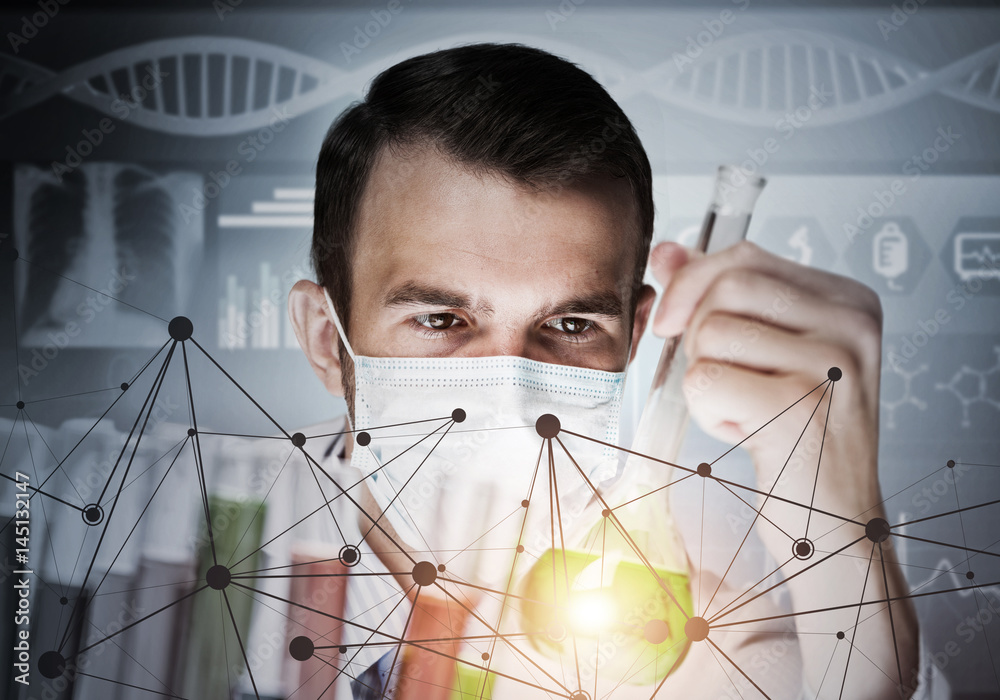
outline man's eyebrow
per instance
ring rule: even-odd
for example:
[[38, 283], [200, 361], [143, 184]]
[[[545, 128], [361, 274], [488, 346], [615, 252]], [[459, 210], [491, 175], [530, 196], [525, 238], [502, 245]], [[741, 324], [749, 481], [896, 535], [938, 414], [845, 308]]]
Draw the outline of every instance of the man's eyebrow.
[[624, 305], [619, 295], [611, 291], [598, 291], [584, 296], [563, 301], [544, 309], [540, 315], [547, 316], [558, 316], [578, 314], [603, 316], [610, 318], [620, 318], [624, 312]]
[[406, 282], [391, 289], [383, 296], [383, 305], [389, 307], [395, 307], [411, 305], [422, 305], [455, 308], [489, 314], [493, 312], [492, 306], [485, 304], [474, 305], [469, 296], [447, 289], [410, 282]]

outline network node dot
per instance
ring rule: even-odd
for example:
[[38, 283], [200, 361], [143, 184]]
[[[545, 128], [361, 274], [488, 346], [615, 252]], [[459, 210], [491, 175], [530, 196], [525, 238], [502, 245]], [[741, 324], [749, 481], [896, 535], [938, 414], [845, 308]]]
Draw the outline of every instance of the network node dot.
[[460, 408], [456, 408], [451, 415], [453, 421], [457, 423], [461, 423], [465, 421], [467, 416], [466, 411]]
[[517, 553], [523, 553], [525, 549], [524, 546], [519, 544], [519, 545], [516, 546], [516, 549]]
[[67, 597], [64, 596], [59, 599], [59, 603], [62, 605], [67, 605], [69, 601]]
[[13, 248], [8, 249], [4, 250], [3, 255], [4, 259], [12, 262], [17, 260], [19, 256], [18, 250]]
[[567, 632], [565, 626], [558, 622], [552, 622], [546, 629], [546, 634], [549, 638], [551, 640], [558, 643], [563, 641], [566, 637]]
[[651, 644], [657, 645], [662, 643], [668, 639], [670, 633], [670, 629], [668, 625], [665, 621], [658, 619], [651, 619], [644, 625], [644, 637], [647, 642]]
[[349, 567], [352, 567], [358, 564], [360, 560], [360, 550], [355, 545], [345, 545], [339, 552], [339, 558], [342, 564]]
[[363, 447], [369, 445], [371, 441], [371, 437], [369, 433], [362, 431], [355, 436], [355, 440], [358, 445]]
[[46, 678], [53, 679], [62, 675], [66, 667], [66, 659], [57, 651], [54, 650], [45, 652], [39, 657], [38, 664], [38, 671]]
[[712, 466], [705, 462], [699, 464], [696, 471], [699, 476], [705, 477], [709, 477], [712, 472]]
[[231, 572], [225, 565], [217, 564], [208, 569], [206, 576], [206, 583], [212, 588], [216, 590], [221, 590], [227, 587], [231, 581]]
[[689, 640], [696, 642], [705, 640], [708, 636], [710, 628], [708, 622], [702, 617], [691, 617], [686, 621], [684, 631]]
[[306, 442], [306, 438], [304, 434], [300, 432], [295, 432], [292, 436], [291, 440], [293, 445], [297, 447], [302, 447]]
[[293, 659], [300, 661], [305, 661], [312, 657], [314, 652], [315, 647], [312, 640], [305, 636], [297, 636], [290, 641], [289, 646], [289, 652]]
[[560, 431], [561, 426], [558, 418], [551, 414], [544, 414], [537, 419], [535, 427], [537, 432], [541, 437], [549, 439], [556, 437]]
[[607, 509], [603, 509], [602, 512], [602, 517], [605, 518], [609, 517], [611, 514], [611, 510]]
[[437, 570], [442, 573], [446, 571], [446, 565], [442, 563], [437, 566]]
[[881, 518], [873, 518], [866, 524], [865, 531], [867, 537], [871, 542], [880, 543], [888, 539], [890, 532], [890, 527], [887, 521]]
[[339, 653], [345, 655], [348, 653], [348, 647], [345, 645], [341, 645], [338, 649]]
[[954, 468], [956, 464], [954, 460], [948, 460], [946, 464], [947, 468]]
[[16, 408], [20, 410], [24, 408], [25, 406], [25, 402], [21, 400], [20, 400], [16, 402]]
[[802, 560], [806, 560], [812, 557], [815, 552], [814, 544], [809, 540], [805, 538], [800, 538], [793, 543], [792, 551], [795, 558]]
[[423, 587], [431, 585], [435, 582], [438, 575], [437, 568], [432, 562], [426, 561], [421, 561], [416, 564], [412, 571], [412, 575], [414, 582], [418, 585]]
[[843, 374], [841, 369], [837, 367], [833, 367], [828, 370], [827, 376], [830, 380], [834, 382], [838, 381], [842, 378]]
[[192, 427], [187, 430], [187, 435], [190, 437], [194, 437], [197, 433], [196, 429]]
[[104, 518], [104, 512], [100, 505], [96, 504], [90, 504], [84, 507], [82, 514], [84, 522], [90, 526], [95, 526], [101, 523]]
[[836, 634], [838, 640], [843, 640], [846, 636], [844, 632], [839, 630]]
[[973, 580], [975, 575], [973, 571], [968, 571], [966, 574], [966, 578], [970, 580]]
[[521, 501], [521, 506], [525, 508], [527, 508], [529, 505], [529, 500], [525, 499]]
[[120, 389], [123, 391], [127, 391], [129, 387], [130, 386], [128, 382], [122, 382], [120, 385]]
[[485, 652], [483, 652], [481, 656], [482, 660], [484, 661], [488, 661], [490, 657], [489, 653]]
[[586, 691], [582, 690], [578, 690], [571, 693], [568, 700], [590, 700], [590, 695]]
[[175, 341], [185, 341], [192, 337], [193, 331], [193, 324], [187, 317], [181, 316], [176, 316], [168, 323], [168, 333]]

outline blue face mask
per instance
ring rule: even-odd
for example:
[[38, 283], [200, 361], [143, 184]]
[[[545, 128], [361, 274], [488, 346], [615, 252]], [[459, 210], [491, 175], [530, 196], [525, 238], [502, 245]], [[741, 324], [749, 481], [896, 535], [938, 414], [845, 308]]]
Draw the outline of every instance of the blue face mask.
[[[356, 442], [350, 464], [360, 472], [387, 521], [411, 550], [466, 552], [448, 564], [449, 571], [459, 566], [471, 577], [486, 582], [483, 571], [510, 573], [502, 563], [519, 541], [522, 519], [517, 513], [526, 499], [545, 498], [546, 507], [531, 509], [544, 514], [548, 533], [549, 473], [553, 469], [560, 488], [560, 503], [589, 498], [591, 491], [583, 476], [595, 484], [615, 474], [618, 462], [617, 439], [626, 374], [541, 362], [514, 356], [435, 358], [367, 357], [354, 353], [327, 293], [328, 310], [355, 368], [354, 423]], [[552, 442], [552, 465], [545, 441], [535, 423], [546, 414], [556, 416], [562, 429]]]

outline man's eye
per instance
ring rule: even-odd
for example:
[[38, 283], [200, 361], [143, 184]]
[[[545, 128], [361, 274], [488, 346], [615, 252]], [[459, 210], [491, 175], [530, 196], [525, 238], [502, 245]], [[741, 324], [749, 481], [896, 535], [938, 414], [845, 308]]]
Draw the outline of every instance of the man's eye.
[[556, 329], [569, 335], [579, 335], [589, 330], [593, 327], [593, 323], [586, 319], [570, 317], [566, 317], [553, 320], [547, 324]]
[[459, 319], [455, 314], [445, 313], [437, 313], [435, 314], [428, 314], [416, 316], [415, 321], [422, 326], [434, 330], [446, 330], [456, 325]]

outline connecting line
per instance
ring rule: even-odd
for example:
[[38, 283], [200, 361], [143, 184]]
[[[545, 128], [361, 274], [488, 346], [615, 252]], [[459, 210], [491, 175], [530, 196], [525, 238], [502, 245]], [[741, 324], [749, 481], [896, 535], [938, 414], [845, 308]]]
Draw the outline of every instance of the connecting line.
[[723, 628], [801, 616], [811, 614], [816, 614], [854, 608], [860, 606], [876, 605], [950, 593], [1000, 586], [1000, 580], [984, 584], [977, 584], [916, 594], [912, 594], [875, 599], [855, 604], [845, 604], [810, 610], [782, 614], [727, 623], [712, 625], [713, 628]]
[[[130, 443], [141, 418], [148, 405], [150, 414], [158, 396], [159, 389], [163, 383], [166, 372], [176, 347], [177, 341], [174, 341], [150, 388], [135, 419], [120, 453], [110, 474], [95, 502], [99, 503], [103, 501], [108, 488], [113, 480], [118, 467]], [[135, 448], [137, 449], [138, 439]], [[145, 428], [145, 422], [142, 427]]]
[[[448, 597], [455, 601], [465, 612], [508, 645], [510, 649], [525, 659], [530, 665], [534, 667], [569, 695], [569, 689], [509, 640], [507, 635], [502, 634], [498, 629], [494, 629], [489, 623], [442, 586], [435, 581], [435, 585]], [[493, 671], [499, 676], [509, 678], [547, 692], [551, 691], [518, 678], [504, 674], [498, 671]], [[484, 670], [484, 668], [476, 664], [472, 664], [461, 659], [455, 658], [458, 662], [466, 663], [473, 668]], [[444, 656], [448, 656], [440, 652], [434, 652]]]
[[[890, 625], [893, 641], [893, 647], [897, 668], [900, 692], [904, 689], [901, 668], [897, 638], [891, 604], [886, 606], [889, 616]], [[880, 559], [884, 586], [886, 593], [887, 598], [890, 591], [888, 581], [883, 548], [881, 542], [877, 542], [880, 555]], [[860, 606], [859, 608], [859, 617], [860, 615]]]
[[448, 433], [455, 421], [450, 421], [444, 431], [439, 437], [437, 441], [420, 462], [398, 491], [393, 497], [361, 538], [361, 542], [364, 542], [373, 529], [377, 526], [387, 510], [393, 506], [400, 494], [409, 484], [436, 449]]
[[111, 295], [106, 292], [100, 291], [78, 281], [42, 266], [27, 259], [19, 255], [18, 259], [40, 270], [44, 271], [78, 285], [103, 296], [107, 296], [115, 301], [151, 317], [159, 320], [166, 324], [170, 322], [169, 321], [143, 309], [128, 303]]
[[751, 592], [759, 585], [768, 579], [783, 568], [796, 557], [792, 556], [763, 577], [720, 609], [716, 616], [720, 615], [744, 596]]
[[125, 626], [121, 629], [91, 644], [76, 651], [67, 661], [68, 662], [87, 651], [108, 641], [114, 637], [170, 608], [208, 588], [207, 584], [197, 588], [151, 613]]
[[794, 578], [812, 569], [858, 543], [867, 538], [864, 535], [847, 544], [823, 558], [768, 588], [742, 603], [733, 608], [728, 612], [720, 612], [707, 621], [712, 625], [718, 620], [732, 613], [771, 591], [780, 586], [786, 584]]
[[[142, 426], [136, 438], [135, 444], [110, 509], [105, 520], [96, 548], [80, 588], [84, 592], [100, 551], [101, 546], [109, 530], [110, 524], [120, 498], [126, 480], [138, 450], [139, 443], [151, 416], [154, 405], [164, 381], [167, 369], [176, 346], [176, 341], [168, 353], [140, 412], [136, 420], [136, 424], [148, 404], [149, 408]], [[78, 611], [82, 617], [85, 613], [88, 603], [86, 597], [80, 602], [75, 603], [70, 613], [62, 640], [57, 648], [60, 653], [69, 638], [74, 618]], [[128, 440], [119, 458], [118, 464], [127, 447]], [[114, 469], [105, 486], [109, 485], [114, 473]], [[91, 595], [98, 590], [98, 586]]]
[[[59, 461], [54, 469], [40, 484], [39, 488], [43, 487], [56, 473], [82, 443], [124, 395], [124, 391], [115, 398], [115, 399], [80, 439], [76, 443], [62, 460]], [[130, 386], [155, 359], [170, 341], [167, 341], [143, 366], [129, 382]], [[14, 515], [0, 528], [0, 532], [6, 529], [15, 520]], [[12, 425], [11, 436], [14, 429]], [[84, 510], [81, 506], [80, 511]]]
[[[562, 428], [560, 432], [577, 437], [629, 454], [644, 458], [650, 461], [670, 466], [694, 474], [696, 470], [643, 454], [626, 448]], [[793, 505], [800, 508], [809, 509], [809, 506], [790, 499], [768, 493], [733, 481], [712, 476], [715, 481], [725, 484], [762, 496], [769, 496], [770, 499]], [[866, 523], [818, 508], [811, 508], [813, 512], [823, 514], [840, 521], [864, 527]]]
[[185, 384], [189, 400], [189, 408], [191, 416], [192, 427], [194, 431], [195, 457], [195, 467], [198, 478], [206, 524], [206, 530], [208, 535], [213, 564], [218, 566], [218, 561], [214, 538], [214, 534], [207, 490], [207, 479], [204, 468], [204, 462], [201, 450], [193, 393], [186, 351], [186, 347], [182, 341], [181, 347], [184, 362]]
[[[705, 609], [710, 608], [744, 546], [756, 523], [762, 515], [762, 511], [766, 507], [768, 500], [772, 495], [797, 448], [824, 398], [829, 387], [833, 384], [832, 380], [828, 380], [828, 385], [824, 390], [797, 438], [789, 454], [774, 480], [759, 509], [751, 508], [755, 514], [742, 540], [720, 580]], [[794, 541], [788, 533], [784, 534]]]
[[713, 641], [709, 638], [706, 637], [705, 641], [707, 641], [713, 647], [746, 679], [766, 698], [770, 700], [770, 698], [758, 684], [744, 672], [742, 668], [738, 665]]
[[[381, 632], [379, 628], [387, 622], [394, 614], [403, 601], [407, 600], [406, 593], [400, 592], [400, 598], [375, 629], [369, 631], [369, 635], [363, 644], [358, 645], [358, 649], [351, 658], [347, 660], [342, 669], [334, 666], [328, 663], [330, 667], [338, 671], [320, 694], [320, 698], [325, 695], [338, 679], [354, 661], [354, 660], [365, 646], [368, 646], [376, 633], [388, 636]], [[364, 685], [374, 691], [375, 689], [366, 684]], [[347, 674], [351, 679], [359, 680], [356, 678]], [[393, 644], [402, 640], [397, 640], [397, 642], [388, 642]], [[326, 663], [324, 659], [319, 659]]]
[[[685, 620], [689, 620], [690, 616], [681, 604], [642, 551], [635, 543], [631, 536], [626, 530], [610, 507], [562, 442], [557, 435], [556, 439], [591, 491], [609, 513], [608, 517], [636, 555], [657, 581], [659, 586], [668, 596], [685, 618]], [[578, 435], [567, 431], [563, 431], [569, 434]]]
[[[845, 663], [844, 675], [841, 690], [838, 697], [842, 699], [846, 683], [847, 676], [849, 669], [849, 663], [854, 646], [853, 639], [857, 636], [861, 610], [864, 603], [864, 597], [870, 572], [875, 549], [877, 543], [873, 542], [862, 590], [861, 597], [858, 607], [856, 620], [849, 646], [847, 659]], [[887, 589], [885, 597], [889, 597]]]
[[90, 674], [78, 670], [74, 670], [75, 675], [80, 676], [87, 677], [125, 687], [136, 689], [141, 691], [168, 698], [174, 698], [180, 700], [188, 700], [181, 696], [150, 689], [116, 680]]
[[919, 541], [940, 546], [952, 548], [974, 553], [987, 555], [993, 557], [1000, 557], [1000, 554], [983, 550], [942, 542], [900, 533], [893, 533], [893, 536]]
[[[405, 637], [415, 610], [416, 610], [421, 588], [417, 586], [417, 590], [414, 595], [413, 602], [402, 631], [400, 641], [396, 646], [396, 650], [383, 687], [381, 695], [382, 700], [385, 700], [390, 685], [393, 672], [397, 663], [400, 652], [404, 643]], [[408, 598], [408, 592], [414, 589], [412, 585], [406, 593], [405, 597]]]
[[228, 596], [223, 588], [222, 593], [237, 639], [252, 686], [257, 700], [261, 700], [252, 671], [238, 627]]
[[712, 466], [726, 456], [738, 448], [744, 443], [753, 437], [759, 432], [769, 425], [825, 384], [832, 383], [832, 380], [826, 379], [800, 398], [734, 445], [727, 450], [713, 461], [709, 463]]
[[993, 505], [1000, 503], [1000, 499], [996, 499], [991, 501], [979, 504], [973, 505], [939, 514], [922, 518], [915, 520], [899, 523], [895, 525], [890, 525], [890, 529], [895, 529], [918, 523], [932, 520], [960, 513]]
[[[830, 388], [830, 397], [827, 405], [827, 409], [820, 446], [819, 453], [817, 457], [817, 466], [813, 489], [810, 501], [805, 532], [803, 538], [808, 540], [808, 535], [818, 483], [823, 452], [832, 407], [833, 393], [835, 389], [835, 383], [831, 381]], [[820, 402], [823, 401], [821, 396]]]
[[[340, 539], [346, 543], [346, 539], [342, 530], [335, 516], [332, 508], [330, 504], [331, 501], [327, 499], [325, 492], [315, 471], [311, 464], [306, 460], [307, 465], [323, 500], [326, 504], [330, 516], [338, 532]], [[282, 472], [286, 466], [283, 464]], [[275, 479], [275, 484], [280, 474]], [[287, 466], [288, 458], [285, 463]], [[289, 459], [292, 454], [290, 452]]]
[[[23, 408], [22, 412], [27, 420], [35, 431], [44, 446], [52, 458], [58, 462], [59, 460], [31, 417], [26, 408]], [[68, 474], [66, 474], [68, 480], [74, 491], [82, 502], [83, 498], [72, 479], [70, 479]]]
[[[540, 445], [539, 452], [526, 498], [528, 505], [525, 509], [517, 540], [518, 546], [521, 546], [528, 517], [528, 513], [541, 462], [542, 454], [545, 448], [544, 440]], [[496, 630], [500, 629], [509, 598], [513, 595], [510, 591], [516, 569], [519, 552], [515, 549], [515, 553], [511, 565], [506, 585], [502, 595], [501, 605], [496, 624]], [[497, 635], [493, 635], [489, 645], [489, 657], [487, 661], [483, 684], [478, 700], [483, 700], [496, 647]]]
[[695, 476], [695, 473], [690, 473], [663, 486], [636, 497], [611, 509], [612, 511], [617, 510], [668, 488]]
[[4, 473], [0, 473], [0, 476], [18, 484], [40, 495], [45, 496], [51, 499], [68, 506], [73, 509], [82, 512], [85, 507], [78, 506], [62, 499], [54, 495], [20, 481]]
[[[552, 438], [546, 439], [548, 456], [552, 501], [550, 507], [554, 505], [555, 516], [558, 522], [559, 534], [562, 555], [567, 602], [570, 594], [570, 585], [566, 555], [566, 547], [561, 514], [561, 510], [552, 444]], [[572, 631], [574, 661], [576, 670], [578, 687], [582, 686], [582, 680], [579, 663], [579, 656], [576, 631]]]
[[93, 598], [111, 572], [117, 560], [122, 553], [129, 540], [139, 525], [141, 519], [149, 508], [158, 492], [183, 450], [183, 444], [165, 471], [163, 476], [136, 520], [121, 546], [100, 581], [95, 588], [90, 597]]
[[48, 397], [40, 399], [34, 399], [24, 402], [27, 405], [63, 399], [110, 391], [121, 391], [120, 386], [101, 389], [79, 392], [68, 394]]
[[234, 547], [226, 563], [227, 568], [231, 568], [232, 559], [236, 554], [254, 522], [258, 517], [277, 481], [280, 477], [287, 465], [294, 451], [290, 451], [277, 475], [275, 477], [254, 513], [253, 517], [249, 521], [239, 540]]

